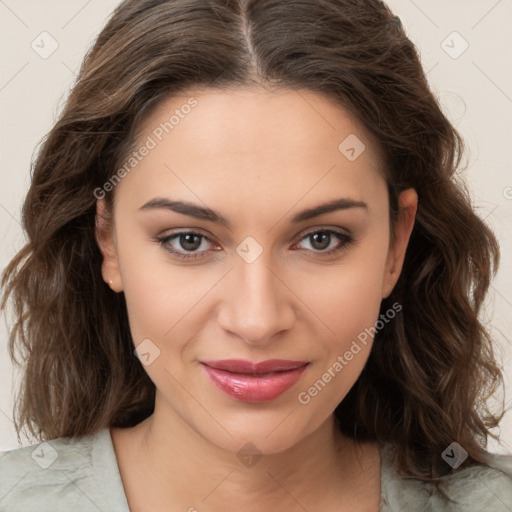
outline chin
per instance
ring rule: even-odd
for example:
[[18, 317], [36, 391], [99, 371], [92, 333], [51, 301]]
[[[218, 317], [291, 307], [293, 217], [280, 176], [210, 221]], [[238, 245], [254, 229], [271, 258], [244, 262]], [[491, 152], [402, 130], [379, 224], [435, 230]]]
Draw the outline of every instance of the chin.
[[251, 444], [261, 455], [269, 455], [282, 453], [299, 443], [316, 429], [316, 426], [308, 425], [307, 421], [300, 422], [289, 411], [293, 409], [288, 408], [279, 411], [275, 411], [262, 417], [262, 413], [255, 411], [255, 415], [238, 415], [234, 417], [227, 414], [222, 414], [222, 428], [218, 428], [200, 431], [202, 435], [210, 443], [228, 451], [238, 454], [243, 447], [249, 449]]

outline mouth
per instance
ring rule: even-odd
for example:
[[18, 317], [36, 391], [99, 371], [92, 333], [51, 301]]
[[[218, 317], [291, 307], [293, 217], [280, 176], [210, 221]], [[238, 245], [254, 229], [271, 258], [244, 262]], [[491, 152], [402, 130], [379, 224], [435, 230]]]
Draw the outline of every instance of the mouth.
[[256, 363], [242, 360], [230, 360], [202, 361], [201, 365], [212, 383], [225, 394], [236, 400], [252, 403], [268, 402], [275, 399], [296, 384], [310, 363], [306, 361], [296, 361], [272, 359]]

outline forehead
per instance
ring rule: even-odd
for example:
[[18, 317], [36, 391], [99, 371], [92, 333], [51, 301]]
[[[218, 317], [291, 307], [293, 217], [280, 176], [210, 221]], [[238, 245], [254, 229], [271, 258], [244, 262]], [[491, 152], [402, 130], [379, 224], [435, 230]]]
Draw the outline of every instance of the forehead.
[[[164, 99], [153, 109], [142, 125], [142, 134], [153, 134], [159, 143], [166, 139], [186, 139], [189, 144], [201, 149], [201, 154], [218, 148], [222, 153], [253, 154], [269, 149], [280, 150], [300, 144], [304, 151], [328, 149], [332, 150], [333, 142], [341, 141], [351, 134], [369, 142], [370, 135], [352, 114], [329, 98], [309, 90], [276, 89], [272, 91], [259, 87], [247, 88], [232, 90], [196, 89]], [[366, 148], [377, 157], [377, 144], [373, 141]], [[226, 142], [222, 147], [217, 146], [220, 141]]]
[[290, 205], [306, 195], [349, 196], [358, 201], [382, 188], [383, 182], [378, 146], [354, 116], [325, 96], [306, 90], [279, 89], [272, 91], [257, 89], [224, 90], [193, 89], [160, 102], [141, 125], [138, 138], [134, 147], [138, 157], [118, 188], [130, 187], [131, 191], [141, 201], [151, 195], [171, 196], [178, 191], [192, 199], [218, 197], [231, 198], [249, 198], [257, 194], [269, 200], [280, 200]]

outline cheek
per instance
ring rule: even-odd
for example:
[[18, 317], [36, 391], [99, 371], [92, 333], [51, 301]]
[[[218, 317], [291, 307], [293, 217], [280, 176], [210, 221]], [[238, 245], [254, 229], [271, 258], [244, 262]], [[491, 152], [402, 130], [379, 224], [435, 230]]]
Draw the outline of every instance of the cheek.
[[206, 292], [206, 283], [199, 277], [192, 279], [191, 273], [182, 267], [173, 265], [167, 261], [159, 244], [146, 241], [134, 243], [128, 233], [120, 232], [118, 236], [118, 250], [120, 271], [132, 334], [135, 345], [147, 338], [154, 340], [158, 345], [180, 320], [186, 318], [187, 314]]
[[374, 325], [378, 316], [382, 299], [382, 285], [385, 274], [385, 267], [387, 252], [387, 240], [381, 237], [373, 239], [372, 243], [362, 244], [341, 261], [339, 265], [326, 269], [322, 278], [319, 273], [308, 277], [304, 282], [303, 292], [304, 302], [309, 305], [326, 325], [340, 343], [345, 344], [367, 328]]
[[366, 255], [361, 251], [353, 261], [347, 261], [334, 272], [330, 273], [329, 284], [323, 287], [310, 285], [308, 296], [308, 303], [314, 305], [314, 310], [322, 322], [329, 329], [321, 329], [326, 335], [317, 337], [318, 344], [315, 348], [315, 355], [321, 357], [315, 371], [299, 391], [297, 398], [301, 405], [313, 404], [316, 409], [331, 412], [342, 401], [361, 373], [367, 361], [372, 347], [375, 328], [379, 315], [381, 300], [381, 290], [385, 256], [369, 251]]

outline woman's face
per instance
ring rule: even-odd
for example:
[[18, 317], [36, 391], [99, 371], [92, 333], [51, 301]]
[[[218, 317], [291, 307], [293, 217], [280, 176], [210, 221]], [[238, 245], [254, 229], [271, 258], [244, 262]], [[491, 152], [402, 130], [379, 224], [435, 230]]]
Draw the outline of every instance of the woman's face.
[[[98, 238], [104, 257], [103, 278], [125, 294], [132, 336], [144, 367], [157, 389], [155, 415], [184, 423], [213, 444], [235, 451], [249, 441], [263, 453], [279, 452], [295, 444], [325, 423], [356, 381], [368, 358], [382, 298], [390, 293], [398, 277], [414, 217], [417, 197], [413, 189], [401, 194], [403, 213], [394, 246], [390, 246], [389, 203], [377, 148], [354, 118], [325, 98], [310, 91], [247, 89], [236, 91], [196, 91], [164, 101], [145, 122], [134, 151], [114, 185], [116, 197], [111, 227], [99, 218]], [[259, 367], [259, 377], [250, 373], [250, 364], [269, 360], [293, 361], [286, 372], [282, 366]], [[244, 360], [246, 369], [218, 362], [227, 360]]]

